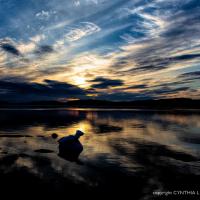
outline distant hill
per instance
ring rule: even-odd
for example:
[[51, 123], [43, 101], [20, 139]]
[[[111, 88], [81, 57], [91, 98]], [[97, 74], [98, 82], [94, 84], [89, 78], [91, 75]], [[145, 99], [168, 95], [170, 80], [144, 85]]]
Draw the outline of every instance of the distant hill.
[[118, 108], [120, 109], [125, 108], [146, 109], [200, 109], [200, 100], [195, 100], [184, 98], [177, 98], [173, 99], [169, 99], [151, 100], [140, 100], [136, 101], [118, 102], [109, 101], [97, 100], [78, 100], [65, 102], [53, 101], [39, 101], [23, 103], [16, 103], [0, 102], [0, 107], [4, 107], [2, 108], [9, 107], [15, 107], [19, 108], [24, 107], [36, 107], [53, 108], [64, 107], [69, 108], [73, 107], [78, 108]]
[[83, 100], [71, 101], [66, 104], [70, 107], [78, 107], [82, 108], [86, 107], [99, 108], [124, 108], [153, 109], [168, 109], [172, 108], [196, 109], [200, 109], [200, 100], [195, 100], [183, 98], [179, 98], [175, 99], [170, 99], [150, 100], [140, 100], [136, 101], [118, 102], [105, 101], [93, 100]]

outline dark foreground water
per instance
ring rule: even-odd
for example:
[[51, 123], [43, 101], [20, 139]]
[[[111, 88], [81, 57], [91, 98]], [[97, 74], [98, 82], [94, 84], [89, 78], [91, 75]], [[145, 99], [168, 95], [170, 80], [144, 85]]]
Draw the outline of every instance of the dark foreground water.
[[[25, 196], [29, 199], [29, 197], [43, 195], [48, 196], [64, 194], [66, 199], [74, 198], [79, 196], [83, 197], [87, 196], [95, 198], [100, 197], [123, 197], [123, 199], [156, 199], [162, 198], [154, 193], [157, 191], [164, 192], [173, 192], [173, 194], [169, 194], [168, 199], [174, 199], [179, 196], [175, 191], [189, 191], [196, 192], [195, 199], [198, 199], [197, 194], [198, 190], [200, 194], [200, 117], [199, 113], [182, 113], [177, 114], [165, 112], [127, 111], [118, 111], [114, 110], [110, 111], [68, 110], [39, 110], [0, 110], [0, 190], [2, 195], [5, 193], [7, 197], [11, 195], [16, 197]], [[84, 147], [84, 150], [79, 158], [79, 162], [71, 162], [58, 156], [58, 146], [57, 141], [51, 138], [51, 133], [57, 133], [61, 137], [75, 133], [76, 128], [85, 132], [85, 134], [80, 140]], [[186, 196], [182, 196], [181, 199], [186, 199]]]

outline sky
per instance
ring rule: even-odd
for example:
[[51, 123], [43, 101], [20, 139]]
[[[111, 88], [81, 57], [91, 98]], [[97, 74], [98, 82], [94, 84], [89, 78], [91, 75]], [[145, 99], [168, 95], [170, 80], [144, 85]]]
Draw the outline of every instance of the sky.
[[95, 99], [102, 100], [123, 101], [170, 98], [191, 98], [196, 99], [200, 98], [200, 0], [75, 0], [0, 0], [0, 101], [26, 101], [57, 100], [64, 101], [78, 99]]

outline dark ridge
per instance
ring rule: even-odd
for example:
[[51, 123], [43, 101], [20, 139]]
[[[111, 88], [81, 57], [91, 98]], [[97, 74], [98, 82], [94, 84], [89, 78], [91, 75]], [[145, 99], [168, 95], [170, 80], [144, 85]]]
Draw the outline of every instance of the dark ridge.
[[70, 107], [93, 107], [102, 108], [100, 107], [107, 108], [127, 108], [152, 109], [177, 109], [175, 108], [195, 109], [200, 108], [200, 100], [195, 100], [184, 98], [179, 98], [175, 99], [170, 99], [150, 100], [143, 100], [133, 101], [121, 102], [117, 102], [93, 100], [83, 100], [71, 101], [66, 104]]
[[77, 100], [65, 102], [55, 101], [38, 101], [23, 103], [18, 103], [0, 102], [0, 107], [3, 108], [117, 108], [121, 109], [125, 108], [142, 109], [200, 109], [200, 100], [195, 100], [187, 98], [176, 98], [172, 99], [168, 99], [148, 100], [126, 101], [117, 101], [95, 100], [90, 100], [92, 99], [84, 100]]

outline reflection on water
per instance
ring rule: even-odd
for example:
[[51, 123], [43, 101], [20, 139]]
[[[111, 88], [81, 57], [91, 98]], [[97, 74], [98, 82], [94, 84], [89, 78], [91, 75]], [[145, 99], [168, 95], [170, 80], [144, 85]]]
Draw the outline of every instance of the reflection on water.
[[[149, 199], [153, 198], [152, 191], [160, 190], [189, 189], [194, 190], [199, 185], [200, 165], [199, 161], [200, 127], [200, 115], [196, 114], [171, 114], [155, 112], [129, 111], [116, 111], [62, 110], [2, 110], [0, 114], [0, 172], [1, 184], [4, 189], [19, 187], [31, 192], [34, 186], [35, 192], [47, 192], [51, 194], [55, 193], [60, 194], [68, 188], [68, 193], [74, 193], [74, 190], [87, 194], [96, 194], [101, 195], [102, 191], [116, 195], [128, 196], [131, 192], [135, 199], [145, 198]], [[82, 130], [85, 134], [80, 140], [84, 147], [84, 150], [80, 156], [80, 159], [85, 165], [79, 165], [63, 159], [58, 156], [58, 143], [51, 136], [52, 133], [57, 133], [60, 138], [74, 133], [78, 129]]]

